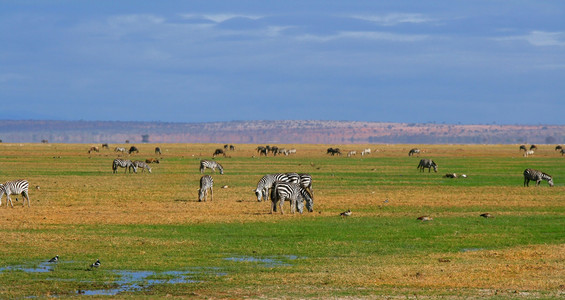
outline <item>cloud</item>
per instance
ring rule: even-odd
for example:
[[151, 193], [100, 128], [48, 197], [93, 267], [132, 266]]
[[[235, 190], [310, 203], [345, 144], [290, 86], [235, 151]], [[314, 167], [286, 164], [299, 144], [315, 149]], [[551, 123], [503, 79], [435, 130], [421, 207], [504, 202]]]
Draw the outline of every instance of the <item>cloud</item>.
[[414, 42], [426, 40], [429, 37], [426, 35], [421, 35], [399, 34], [386, 32], [364, 31], [341, 31], [336, 34], [324, 36], [308, 34], [303, 35], [298, 37], [299, 40], [307, 41], [322, 42], [326, 42], [334, 40], [343, 39], [352, 39], [375, 40], [395, 42]]
[[434, 19], [427, 17], [422, 14], [414, 13], [392, 13], [384, 15], [353, 15], [349, 17], [353, 18], [371, 22], [376, 23], [383, 26], [395, 26], [404, 23], [427, 23], [435, 21]]
[[217, 23], [221, 23], [231, 19], [238, 18], [244, 18], [248, 19], [255, 20], [263, 18], [262, 16], [252, 15], [236, 14], [232, 14], [226, 13], [224, 14], [199, 14], [201, 15], [193, 14], [181, 14], [180, 16], [186, 19], [203, 19], [211, 21]]
[[534, 46], [544, 47], [547, 46], [565, 46], [565, 32], [553, 32], [537, 31], [533, 31], [526, 35], [505, 37], [501, 38], [497, 38], [496, 40], [501, 41], [525, 41]]

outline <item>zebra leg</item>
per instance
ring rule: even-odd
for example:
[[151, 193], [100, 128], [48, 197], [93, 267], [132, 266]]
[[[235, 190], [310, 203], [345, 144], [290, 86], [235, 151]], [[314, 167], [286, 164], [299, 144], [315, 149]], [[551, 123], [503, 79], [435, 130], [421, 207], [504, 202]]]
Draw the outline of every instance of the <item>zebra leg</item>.
[[11, 199], [9, 194], [5, 195], [7, 196], [7, 201], [6, 206], [8, 206], [8, 201], [13, 209], [13, 203]]
[[212, 186], [210, 187], [211, 201], [213, 201], [213, 187]]
[[285, 197], [279, 197], [279, 205], [281, 214], [284, 214], [284, 208], [283, 210], [284, 205]]
[[529, 185], [529, 179], [525, 177], [524, 180], [524, 185], [523, 183], [524, 187], [528, 187]]
[[22, 195], [24, 198], [23, 204], [25, 207], [25, 201], [27, 198], [28, 206], [29, 208], [30, 206], [30, 202], [28, 194], [25, 190], [24, 192], [23, 190]]

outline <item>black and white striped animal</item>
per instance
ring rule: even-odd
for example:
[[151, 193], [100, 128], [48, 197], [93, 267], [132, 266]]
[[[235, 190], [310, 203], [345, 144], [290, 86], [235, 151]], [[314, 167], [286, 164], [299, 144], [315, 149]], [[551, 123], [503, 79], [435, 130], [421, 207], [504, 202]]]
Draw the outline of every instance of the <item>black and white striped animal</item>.
[[529, 181], [536, 181], [536, 186], [539, 186], [542, 180], [544, 180], [548, 181], [549, 186], [552, 187], [554, 186], [553, 180], [552, 176], [538, 170], [532, 169], [526, 169], [523, 174], [524, 176], [524, 186], [529, 186]]
[[19, 179], [20, 180], [9, 181], [3, 184], [0, 184], [0, 206], [1, 204], [1, 200], [4, 194], [6, 194], [6, 207], [9, 203], [13, 208], [13, 203], [9, 195], [19, 195], [21, 194], [24, 198], [23, 203], [24, 207], [26, 199], [28, 203], [28, 207], [30, 207], [30, 202], [29, 198], [28, 191], [29, 184], [27, 180]]
[[131, 174], [131, 170], [133, 167], [134, 173], [137, 173], [137, 166], [132, 163], [132, 161], [128, 160], [120, 159], [118, 158], [114, 160], [112, 165], [113, 173], [117, 173], [118, 166], [119, 167], [124, 168], [126, 169], [124, 173], [128, 171], [128, 169]]
[[198, 191], [199, 195], [199, 202], [203, 201], [207, 201], [208, 190], [210, 191], [211, 199], [212, 202], [213, 200], [213, 178], [209, 175], [205, 175], [201, 177], [200, 182], [200, 187]]
[[290, 212], [294, 214], [297, 209], [299, 213], [303, 213], [304, 201], [306, 202], [307, 211], [312, 212], [313, 210], [313, 199], [306, 189], [301, 187], [299, 183], [289, 182], [278, 182], [278, 181], [274, 183], [273, 188], [271, 194], [271, 214], [276, 210], [277, 201], [279, 204], [281, 214], [285, 214], [284, 213], [283, 207], [286, 200], [290, 201]]
[[148, 170], [149, 174], [150, 173], [152, 172], [151, 168], [147, 163], [140, 161], [136, 161], [138, 160], [132, 162], [132, 164], [137, 168], [141, 168], [142, 170], [143, 173], [145, 171], [143, 170]]
[[300, 185], [311, 193], [312, 197], [314, 193], [312, 185], [312, 178], [310, 174], [305, 173], [301, 173], [299, 174], [300, 178]]
[[117, 147], [113, 150], [116, 152], [120, 152], [125, 153], [127, 151], [126, 148], [122, 147]]
[[413, 156], [415, 154], [420, 154], [421, 150], [420, 152], [420, 149], [414, 148], [410, 150], [408, 155], [411, 156]]
[[204, 173], [205, 169], [208, 168], [213, 170], [214, 173], [218, 167], [220, 174], [224, 174], [224, 172], [223, 168], [220, 164], [215, 161], [209, 160], [201, 160], [200, 163], [200, 173]]
[[289, 178], [286, 174], [278, 173], [276, 174], [268, 174], [262, 177], [259, 181], [257, 185], [257, 187], [254, 191], [257, 197], [258, 202], [260, 202], [264, 199], [266, 201], [268, 197], [269, 193], [269, 191], [272, 187], [275, 182], [278, 181], [285, 182], [289, 182]]
[[421, 170], [421, 172], [424, 172], [424, 168], [428, 168], [429, 170], [429, 172], [431, 172], [431, 168], [433, 168], [435, 173], [436, 171], [437, 173], [438, 169], [437, 165], [433, 160], [427, 159], [421, 159], [417, 168]]

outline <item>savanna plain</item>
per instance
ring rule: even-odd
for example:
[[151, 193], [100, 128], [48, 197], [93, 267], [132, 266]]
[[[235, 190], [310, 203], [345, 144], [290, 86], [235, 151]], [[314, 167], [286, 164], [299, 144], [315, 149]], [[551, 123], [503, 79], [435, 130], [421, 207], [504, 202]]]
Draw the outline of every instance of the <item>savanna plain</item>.
[[[25, 178], [30, 184], [31, 207], [23, 206], [21, 196], [11, 195], [15, 208], [7, 207], [4, 195], [0, 209], [0, 298], [57, 297], [159, 298], [166, 297], [217, 298], [526, 298], [565, 298], [565, 158], [550, 145], [539, 145], [534, 155], [525, 158], [516, 145], [277, 145], [297, 149], [296, 155], [259, 156], [255, 150], [258, 145], [234, 145], [236, 149], [214, 159], [224, 167], [224, 175], [206, 170], [214, 179], [213, 201], [198, 202], [199, 159], [210, 159], [218, 144], [137, 144], [140, 153], [118, 154], [112, 150], [118, 145], [89, 154], [87, 144], [4, 144], [0, 145], [0, 182]], [[287, 203], [284, 214], [270, 214], [270, 202], [258, 202], [254, 190], [262, 175], [281, 172], [310, 173], [313, 179], [314, 211], [291, 214]], [[160, 164], [151, 164], [152, 172], [125, 173], [124, 168], [112, 173], [112, 161], [118, 157], [139, 160], [159, 158]], [[555, 187], [549, 187], [546, 181], [524, 187], [523, 171], [527, 168], [537, 169], [554, 176]], [[438, 172], [421, 172], [416, 168], [421, 157], [433, 159], [439, 166]], [[344, 155], [349, 150], [357, 150], [355, 157], [326, 155], [327, 147], [340, 147]], [[407, 156], [411, 147], [424, 150], [419, 156]], [[371, 147], [372, 154], [361, 156], [360, 151]], [[445, 178], [445, 173], [457, 173], [459, 178]], [[89, 266], [98, 259], [102, 264], [97, 269]], [[47, 263], [56, 254], [60, 262]], [[159, 145], [163, 154], [155, 155], [154, 150]], [[430, 221], [417, 220], [422, 216], [430, 216]], [[489, 212], [492, 218], [484, 218], [479, 215]], [[350, 217], [339, 215], [351, 209]]]

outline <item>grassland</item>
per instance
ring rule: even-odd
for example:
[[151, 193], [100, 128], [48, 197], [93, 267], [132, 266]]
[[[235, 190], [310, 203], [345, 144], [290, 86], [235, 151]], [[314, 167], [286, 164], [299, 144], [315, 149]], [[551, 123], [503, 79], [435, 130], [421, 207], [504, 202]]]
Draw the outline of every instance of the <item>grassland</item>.
[[[24, 178], [30, 182], [31, 208], [23, 207], [20, 198], [14, 208], [0, 207], [0, 225], [2, 236], [0, 247], [0, 298], [49, 297], [77, 297], [80, 291], [107, 291], [123, 288], [122, 292], [111, 298], [183, 296], [197, 298], [369, 298], [392, 297], [507, 298], [565, 298], [565, 159], [549, 146], [541, 146], [534, 156], [522, 157], [517, 145], [336, 145], [342, 149], [361, 150], [370, 146], [374, 151], [370, 156], [334, 157], [325, 154], [326, 145], [283, 145], [298, 150], [296, 156], [258, 157], [254, 152], [255, 145], [236, 145], [236, 150], [216, 159], [224, 166], [225, 175], [214, 174], [214, 201], [198, 202], [199, 159], [210, 157], [217, 144], [160, 144], [163, 153], [161, 163], [153, 165], [153, 173], [112, 174], [111, 162], [118, 155], [110, 149], [88, 155], [89, 144], [0, 144], [0, 181]], [[313, 213], [269, 215], [269, 203], [257, 201], [252, 191], [263, 174], [290, 171], [310, 173], [314, 179], [315, 202]], [[524, 168], [536, 168], [554, 176], [555, 187], [522, 187]], [[408, 150], [415, 146], [425, 150], [421, 157], [432, 158], [439, 164], [439, 173], [420, 173], [416, 168], [419, 158], [407, 156]], [[126, 289], [119, 271], [154, 272], [134, 288]], [[152, 144], [142, 144], [132, 160], [154, 157]], [[62, 261], [44, 272], [33, 269], [57, 254]], [[167, 281], [170, 271], [181, 272], [191, 280]], [[467, 178], [447, 179], [445, 173], [467, 174]], [[99, 257], [103, 266], [92, 271], [88, 266]], [[349, 209], [354, 213], [350, 218], [339, 217], [340, 212]], [[434, 221], [422, 222], [415, 218], [424, 215], [432, 216]], [[495, 218], [479, 218], [483, 212], [490, 212]]]

